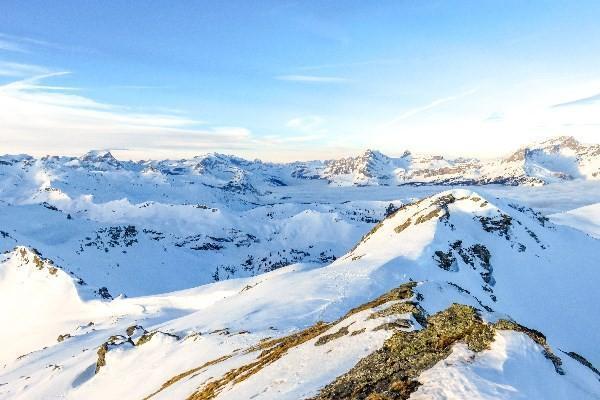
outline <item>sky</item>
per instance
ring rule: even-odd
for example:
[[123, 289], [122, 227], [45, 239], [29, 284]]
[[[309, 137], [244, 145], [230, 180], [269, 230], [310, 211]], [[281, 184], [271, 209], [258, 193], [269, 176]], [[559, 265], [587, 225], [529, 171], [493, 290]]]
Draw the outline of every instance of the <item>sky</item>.
[[0, 5], [0, 153], [80, 155], [91, 149], [111, 149], [120, 159], [183, 158], [213, 151], [275, 161], [320, 159], [351, 155], [370, 147], [395, 156], [406, 151], [485, 157], [509, 152], [529, 142], [559, 135], [572, 135], [584, 142], [600, 143], [600, 1], [518, 0], [435, 1], [403, 0], [357, 1], [353, 0], [159, 1], [75, 1], [1, 0]]

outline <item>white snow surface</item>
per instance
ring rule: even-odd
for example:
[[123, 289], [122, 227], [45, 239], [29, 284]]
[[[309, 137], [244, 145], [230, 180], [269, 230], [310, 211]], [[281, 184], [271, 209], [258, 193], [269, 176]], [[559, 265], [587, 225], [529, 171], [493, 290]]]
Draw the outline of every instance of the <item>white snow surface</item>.
[[[412, 398], [600, 399], [600, 381], [592, 370], [562, 352], [577, 352], [598, 368], [600, 320], [594, 311], [600, 309], [600, 242], [597, 238], [600, 185], [591, 172], [593, 149], [562, 140], [529, 147], [543, 152], [524, 152], [526, 159], [546, 168], [544, 186], [470, 186], [458, 189], [447, 186], [397, 186], [366, 176], [360, 184], [340, 185], [325, 176], [326, 163], [269, 164], [214, 154], [190, 160], [133, 163], [116, 160], [108, 151], [92, 152], [80, 158], [0, 156], [0, 250], [5, 251], [0, 260], [0, 399], [142, 399], [159, 390], [166, 381], [183, 372], [209, 364], [151, 397], [155, 399], [185, 399], [208, 382], [257, 359], [258, 352], [244, 352], [265, 338], [291, 335], [320, 321], [333, 322], [352, 309], [410, 280], [416, 281], [421, 304], [430, 315], [458, 302], [476, 307], [488, 322], [507, 317], [544, 334], [554, 352], [562, 359], [565, 375], [558, 375], [540, 347], [525, 335], [501, 331], [490, 349], [474, 355], [459, 343], [450, 357], [418, 377], [422, 385]], [[298, 399], [310, 397], [382, 345], [392, 332], [372, 329], [384, 321], [366, 318], [373, 310], [362, 311], [338, 322], [320, 337], [346, 326], [364, 332], [356, 336], [343, 336], [322, 346], [314, 346], [317, 337], [296, 347], [243, 382], [225, 387], [217, 397], [221, 399]], [[106, 364], [95, 374], [98, 348], [113, 335], [128, 336], [125, 330], [135, 324], [154, 334], [147, 343], [113, 345], [106, 354]], [[402, 162], [389, 162], [381, 153], [370, 152], [378, 161], [361, 167], [391, 165], [396, 172], [425, 161], [407, 152]], [[446, 169], [448, 161], [432, 157], [427, 163]], [[573, 171], [574, 158], [588, 169]], [[451, 261], [447, 267], [440, 262], [440, 251]], [[549, 171], [571, 171], [572, 179]], [[347, 160], [339, 169], [355, 167]]]
[[595, 238], [600, 239], [600, 203], [590, 204], [590, 205], [578, 208], [562, 213], [553, 214], [548, 217], [555, 223], [572, 227], [587, 233]]
[[598, 399], [597, 380], [578, 365], [576, 361], [566, 358], [564, 361], [572, 372], [567, 376], [558, 375], [542, 354], [541, 348], [525, 334], [509, 331], [503, 331], [496, 336], [490, 350], [485, 350], [479, 354], [473, 353], [462, 343], [455, 346], [450, 356], [422, 374], [418, 379], [422, 384], [410, 398], [412, 400], [429, 400], [462, 399], [485, 400], [508, 399], [545, 399], [549, 400], [576, 399]]

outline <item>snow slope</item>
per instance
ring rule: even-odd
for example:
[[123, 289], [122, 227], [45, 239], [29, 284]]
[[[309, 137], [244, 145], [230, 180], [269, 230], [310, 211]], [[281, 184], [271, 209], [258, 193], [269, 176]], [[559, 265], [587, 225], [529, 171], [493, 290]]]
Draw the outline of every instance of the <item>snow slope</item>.
[[[369, 150], [358, 157], [337, 160], [276, 164], [217, 154], [207, 154], [186, 160], [118, 161], [109, 151], [92, 151], [80, 157], [49, 156], [38, 159], [26, 155], [0, 156], [0, 251], [10, 251], [17, 245], [32, 247], [78, 276], [94, 289], [106, 288], [107, 295], [140, 296], [184, 289], [224, 279], [253, 276], [295, 263], [327, 264], [346, 253], [363, 234], [400, 204], [441, 191], [441, 187], [422, 184], [479, 185], [477, 190], [496, 196], [518, 198], [519, 202], [552, 209], [552, 213], [600, 201], [595, 172], [598, 168], [598, 145], [582, 145], [567, 136], [528, 146], [510, 157], [486, 161], [467, 159], [449, 160], [439, 156], [406, 153], [397, 159]], [[572, 197], [569, 188], [590, 194]], [[548, 183], [537, 191], [526, 185]], [[559, 194], [565, 203], [556, 209]]]
[[[120, 161], [107, 151], [93, 151], [81, 157], [32, 157], [25, 155], [0, 157], [0, 285], [0, 343], [0, 399], [66, 398], [71, 399], [142, 398], [319, 399], [365, 398], [374, 392], [393, 398], [599, 398], [597, 319], [600, 248], [597, 206], [600, 201], [598, 145], [584, 145], [567, 136], [526, 146], [509, 157], [490, 160], [456, 159], [406, 153], [396, 159], [370, 150], [359, 156], [338, 160], [274, 164], [211, 153], [188, 160]], [[413, 346], [429, 334], [438, 338], [414, 354], [414, 360], [395, 359]], [[447, 336], [446, 318], [450, 327], [473, 326], [489, 335], [475, 339], [465, 331]], [[418, 358], [430, 351], [431, 359], [418, 368]]]
[[[580, 374], [571, 374], [564, 376], [556, 374], [551, 364], [536, 348], [536, 344], [523, 333], [500, 332], [489, 350], [485, 350], [478, 355], [468, 349], [463, 344], [455, 345], [452, 355], [421, 375], [420, 380], [423, 384], [410, 398], [414, 400], [469, 399], [479, 400], [490, 399], [592, 399], [597, 398], [597, 383], [592, 375]], [[571, 368], [576, 370], [579, 366], [575, 360], [566, 357], [562, 360]]]
[[[220, 398], [251, 399], [345, 398], [328, 396], [341, 387], [358, 389], [361, 367], [407, 335], [417, 338], [436, 328], [436, 322], [459, 304], [467, 314], [474, 308], [471, 324], [493, 333], [490, 343], [477, 351], [465, 348], [462, 340], [445, 342], [451, 354], [440, 353], [441, 360], [403, 382], [416, 386], [404, 397], [397, 385], [368, 389], [396, 392], [395, 398], [561, 398], [599, 398], [600, 382], [593, 368], [600, 364], [597, 342], [600, 321], [589, 313], [600, 306], [596, 291], [599, 279], [600, 241], [570, 228], [555, 225], [536, 211], [504, 200], [487, 198], [469, 190], [451, 190], [403, 206], [374, 227], [351, 250], [328, 265], [295, 264], [253, 277], [229, 280], [169, 294], [106, 300], [82, 300], [68, 294], [69, 313], [54, 313], [45, 324], [71, 336], [58, 342], [42, 332], [19, 349], [31, 353], [17, 360], [6, 357], [0, 373], [0, 398], [38, 399], [43, 398], [93, 399], [97, 398], [152, 399]], [[43, 283], [20, 278], [20, 291], [52, 300], [54, 281]], [[18, 324], [11, 329], [3, 329], [0, 338], [4, 343], [26, 333], [31, 327]], [[1, 266], [2, 271], [18, 269], [20, 249], [9, 254]], [[61, 274], [58, 286], [70, 285], [67, 274]], [[4, 271], [6, 285], [14, 286], [17, 281]], [[517, 321], [535, 332], [502, 321]], [[322, 238], [332, 234], [325, 229], [320, 232]]]
[[600, 239], [600, 202], [582, 207], [565, 212], [550, 215], [549, 218], [555, 223], [569, 226], [587, 233], [593, 237]]
[[[89, 285], [97, 288], [106, 287], [111, 295], [142, 295], [182, 289], [232, 277], [251, 276], [297, 262], [308, 262], [324, 265], [343, 253], [373, 224], [381, 219], [390, 203], [373, 200], [331, 204], [320, 202], [303, 203], [290, 199], [275, 201], [263, 193], [237, 191], [225, 165], [252, 164], [246, 161], [215, 156], [179, 163], [180, 167], [170, 167], [167, 162], [155, 162], [160, 171], [159, 178], [142, 170], [142, 166], [135, 163], [118, 162], [108, 153], [95, 152], [78, 159], [50, 157], [38, 161], [27, 156], [8, 158], [0, 167], [0, 250], [8, 251], [18, 244], [36, 248], [44, 255], [59, 262], [66, 270], [77, 274]], [[329, 231], [332, 235], [330, 239], [317, 238], [322, 231]], [[232, 175], [239, 174], [237, 166]]]

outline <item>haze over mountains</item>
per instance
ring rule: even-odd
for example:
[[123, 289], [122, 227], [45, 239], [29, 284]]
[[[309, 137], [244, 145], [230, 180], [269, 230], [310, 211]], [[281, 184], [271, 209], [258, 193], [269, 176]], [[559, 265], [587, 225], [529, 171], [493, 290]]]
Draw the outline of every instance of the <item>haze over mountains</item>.
[[600, 254], [598, 207], [600, 203], [600, 144], [585, 145], [570, 137], [559, 137], [523, 147], [512, 154], [491, 160], [455, 159], [407, 153], [393, 158], [373, 149], [346, 159], [278, 164], [212, 153], [187, 160], [121, 161], [107, 151], [92, 151], [81, 157], [0, 156], [0, 296], [4, 311], [0, 315], [0, 399], [390, 399], [501, 398], [600, 399], [599, 306]]

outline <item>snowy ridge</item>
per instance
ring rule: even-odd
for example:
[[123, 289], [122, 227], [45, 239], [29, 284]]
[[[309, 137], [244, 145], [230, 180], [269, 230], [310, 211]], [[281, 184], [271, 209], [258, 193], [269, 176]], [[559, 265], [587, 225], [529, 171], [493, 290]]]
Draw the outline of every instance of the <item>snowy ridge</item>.
[[532, 144], [522, 148], [510, 156], [491, 160], [463, 159], [446, 159], [442, 156], [428, 155], [414, 155], [407, 151], [399, 158], [390, 158], [376, 151], [368, 150], [360, 156], [327, 162], [323, 175], [333, 183], [340, 185], [387, 185], [410, 184], [461, 184], [480, 185], [493, 184], [516, 185], [541, 185], [552, 182], [577, 179], [598, 179], [600, 175], [600, 145], [583, 145], [571, 137], [563, 136]]
[[[18, 246], [14, 251], [2, 256], [0, 263], [0, 302], [5, 305], [0, 320], [0, 324], [7, 328], [3, 334], [3, 339], [10, 346], [3, 346], [0, 352], [0, 362], [6, 362], [54, 340], [68, 326], [67, 321], [76, 320], [84, 315], [85, 305], [81, 298], [101, 297], [98, 293], [89, 293], [83, 281], [66, 273], [51, 261], [43, 258], [37, 251]], [[10, 303], [13, 307], [6, 307]]]
[[0, 164], [6, 172], [5, 176], [20, 175], [33, 169], [43, 171], [53, 180], [60, 180], [62, 176], [79, 175], [99, 185], [110, 175], [126, 182], [138, 181], [147, 191], [149, 186], [175, 182], [181, 185], [195, 184], [203, 188], [217, 189], [217, 197], [224, 202], [231, 201], [232, 194], [242, 194], [243, 202], [255, 202], [261, 196], [280, 186], [301, 186], [315, 180], [342, 186], [425, 184], [450, 185], [479, 185], [494, 184], [517, 185], [538, 185], [559, 181], [578, 179], [600, 180], [600, 145], [586, 145], [578, 142], [572, 137], [562, 136], [526, 146], [507, 157], [485, 160], [459, 158], [447, 159], [438, 155], [417, 155], [407, 151], [400, 157], [396, 158], [387, 156], [378, 151], [368, 150], [359, 156], [327, 161], [297, 162], [281, 164], [245, 160], [234, 156], [212, 153], [186, 160], [168, 160], [129, 162], [116, 160], [109, 151], [91, 151], [80, 158], [48, 156], [38, 160], [28, 156], [0, 156]]
[[[0, 398], [32, 399], [57, 396], [73, 399], [115, 398], [190, 399], [300, 399], [366, 398], [376, 394], [390, 398], [508, 398], [519, 397], [598, 399], [600, 354], [596, 345], [599, 321], [588, 313], [600, 306], [596, 293], [600, 242], [580, 232], [554, 224], [541, 214], [511, 201], [493, 200], [469, 190], [450, 190], [402, 206], [382, 220], [347, 253], [325, 267], [314, 264], [295, 264], [253, 277], [225, 281], [169, 294], [111, 300], [78, 300], [83, 306], [76, 318], [64, 319], [62, 341], [51, 341], [41, 336], [22, 352], [34, 352], [18, 360], [7, 360], [0, 372]], [[427, 343], [428, 361], [407, 363], [404, 355], [421, 354], [418, 343]], [[25, 327], [16, 326], [10, 334], [23, 336]]]
[[275, 164], [212, 153], [187, 160], [117, 161], [109, 151], [93, 151], [81, 157], [45, 157], [38, 159], [24, 155], [0, 157], [0, 251], [8, 251], [19, 245], [36, 248], [70, 272], [75, 273], [95, 289], [107, 288], [109, 295], [139, 296], [177, 290], [225, 279], [253, 276], [295, 263], [327, 264], [346, 253], [366, 231], [401, 204], [443, 190], [430, 184], [457, 185], [503, 184], [503, 186], [548, 184], [550, 188], [566, 182], [594, 184], [598, 167], [598, 146], [582, 145], [567, 136], [532, 145], [508, 158], [487, 162], [466, 159], [448, 160], [438, 156], [419, 156], [406, 152], [401, 158], [392, 158], [376, 151], [369, 151], [359, 157], [340, 160]]
[[554, 214], [549, 216], [553, 222], [573, 227], [587, 233], [593, 237], [600, 239], [600, 203], [596, 203], [590, 205], [571, 210], [561, 213]]

